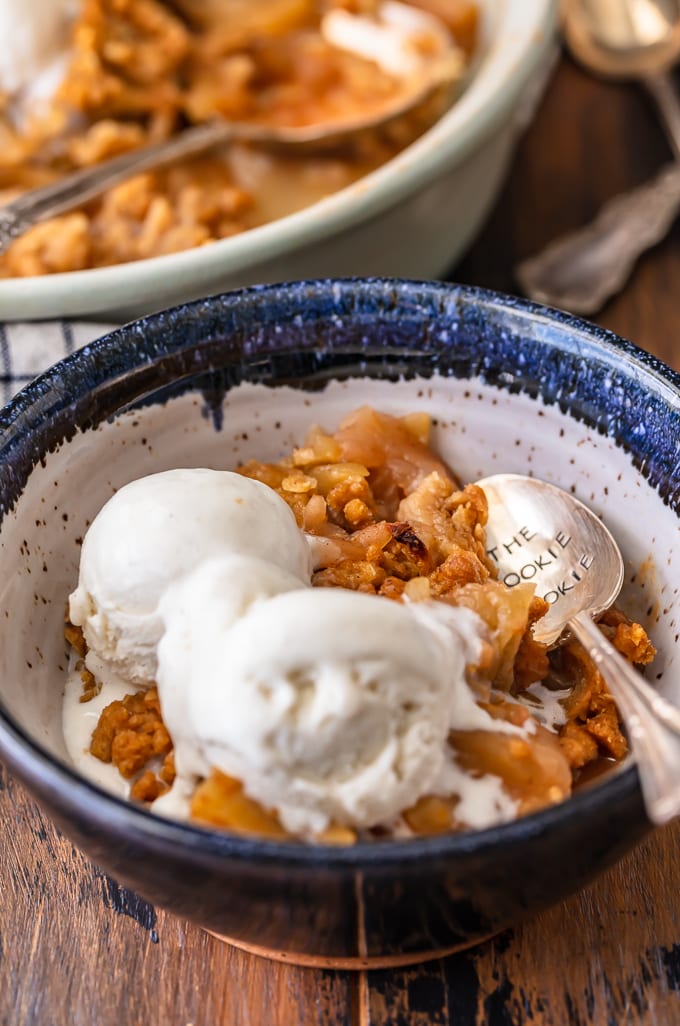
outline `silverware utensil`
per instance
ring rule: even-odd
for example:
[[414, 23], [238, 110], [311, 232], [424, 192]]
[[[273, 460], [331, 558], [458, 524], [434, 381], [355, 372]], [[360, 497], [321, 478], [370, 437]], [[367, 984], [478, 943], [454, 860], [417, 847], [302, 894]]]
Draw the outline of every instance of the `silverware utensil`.
[[139, 148], [86, 169], [69, 174], [49, 185], [31, 190], [0, 208], [0, 253], [34, 225], [80, 206], [136, 174], [158, 168], [231, 142], [249, 142], [276, 148], [314, 149], [347, 142], [363, 133], [384, 127], [425, 103], [441, 90], [452, 87], [460, 78], [461, 65], [459, 50], [452, 51], [428, 62], [423, 71], [412, 76], [396, 101], [365, 117], [296, 127], [289, 127], [219, 119], [191, 127], [165, 141]]
[[549, 612], [533, 626], [535, 640], [553, 645], [567, 628], [587, 651], [610, 688], [624, 720], [638, 768], [647, 813], [651, 821], [661, 825], [680, 813], [680, 710], [660, 696], [614, 648], [592, 619], [613, 604], [623, 584], [624, 568], [621, 553], [609, 531], [591, 510], [565, 491], [549, 483], [521, 475], [499, 474], [477, 481], [488, 499], [487, 551], [506, 586], [513, 587], [525, 580], [536, 584], [537, 594], [550, 604]]
[[583, 314], [594, 314], [625, 285], [639, 256], [664, 238], [680, 210], [680, 104], [667, 69], [680, 57], [680, 0], [562, 0], [562, 21], [565, 40], [574, 57], [591, 72], [612, 79], [640, 79], [656, 102], [676, 161], [666, 165], [651, 181], [608, 202], [590, 224], [550, 244], [544, 251], [518, 265], [515, 276], [524, 294], [535, 300]]

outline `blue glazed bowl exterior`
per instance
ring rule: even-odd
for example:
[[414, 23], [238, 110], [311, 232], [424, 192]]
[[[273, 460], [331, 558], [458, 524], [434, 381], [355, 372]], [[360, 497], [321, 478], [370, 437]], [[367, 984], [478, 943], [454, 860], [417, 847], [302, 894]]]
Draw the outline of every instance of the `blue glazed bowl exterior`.
[[[680, 378], [631, 344], [561, 313], [472, 288], [386, 280], [341, 280], [258, 287], [179, 307], [124, 327], [71, 356], [27, 387], [0, 415], [0, 519], [14, 507], [37, 463], [81, 428], [92, 426], [130, 406], [157, 403], [187, 390], [200, 390], [219, 428], [224, 394], [243, 381], [295, 385], [318, 390], [328, 379], [351, 377], [448, 376], [484, 380], [504, 391], [528, 393], [615, 438], [668, 507], [680, 514], [678, 463]], [[385, 841], [331, 849], [247, 839], [160, 819], [103, 792], [49, 755], [0, 702], [0, 757], [45, 807], [59, 827], [97, 862], [147, 899], [241, 943], [304, 958], [403, 958], [472, 943], [573, 892], [632, 847], [649, 828], [634, 767], [614, 775], [557, 807], [490, 830], [404, 841]]]

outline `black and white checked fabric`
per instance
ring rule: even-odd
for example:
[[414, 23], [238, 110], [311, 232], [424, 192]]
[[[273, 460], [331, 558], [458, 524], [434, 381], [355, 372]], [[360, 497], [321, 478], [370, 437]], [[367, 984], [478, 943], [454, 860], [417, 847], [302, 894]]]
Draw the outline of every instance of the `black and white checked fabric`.
[[114, 326], [89, 322], [51, 321], [50, 322], [0, 323], [0, 404], [7, 403], [18, 390], [54, 363], [109, 331]]

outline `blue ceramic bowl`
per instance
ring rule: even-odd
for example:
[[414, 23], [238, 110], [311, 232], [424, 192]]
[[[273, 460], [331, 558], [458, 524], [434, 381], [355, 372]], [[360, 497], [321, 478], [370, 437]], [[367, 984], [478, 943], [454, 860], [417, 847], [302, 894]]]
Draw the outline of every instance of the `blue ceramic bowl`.
[[397, 964], [470, 944], [575, 891], [634, 845], [649, 828], [632, 762], [551, 809], [494, 829], [426, 839], [382, 841], [339, 850], [247, 839], [161, 819], [106, 793], [74, 772], [64, 748], [60, 711], [65, 672], [62, 610], [77, 577], [79, 541], [88, 523], [114, 488], [139, 475], [174, 466], [230, 466], [248, 457], [276, 458], [315, 421], [333, 427], [344, 412], [366, 402], [395, 413], [426, 409], [436, 418], [435, 443], [464, 480], [503, 470], [534, 473], [571, 489], [603, 516], [623, 548], [627, 569], [625, 604], [649, 627], [660, 653], [652, 673], [667, 696], [680, 701], [673, 602], [678, 576], [680, 378], [631, 344], [564, 314], [467, 287], [384, 280], [343, 280], [253, 288], [174, 309], [122, 328], [61, 362], [26, 388], [0, 415], [0, 576], [4, 611], [0, 621], [0, 757], [37, 798], [63, 832], [123, 883], [154, 902], [250, 949], [297, 961], [324, 965]]

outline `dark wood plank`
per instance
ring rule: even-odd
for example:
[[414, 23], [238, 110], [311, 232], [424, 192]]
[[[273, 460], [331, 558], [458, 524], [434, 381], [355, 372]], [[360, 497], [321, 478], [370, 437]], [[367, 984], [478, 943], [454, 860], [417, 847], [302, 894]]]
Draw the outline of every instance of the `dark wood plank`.
[[353, 981], [348, 973], [325, 973], [276, 964], [238, 952], [200, 930], [152, 907], [104, 875], [55, 830], [21, 788], [4, 774], [0, 801], [0, 1026], [189, 1026], [323, 1026], [350, 1023]]
[[583, 893], [471, 952], [413, 969], [369, 974], [369, 1019], [371, 1026], [430, 1026], [449, 1023], [460, 1026], [605, 1026], [632, 1023], [636, 1026], [668, 1026], [680, 1022], [680, 903], [671, 884], [680, 872], [680, 823], [663, 829]]

